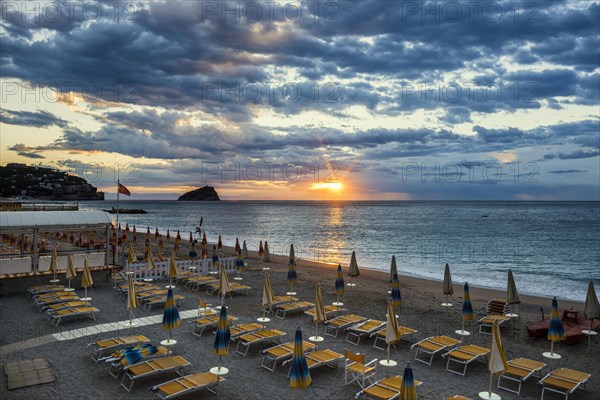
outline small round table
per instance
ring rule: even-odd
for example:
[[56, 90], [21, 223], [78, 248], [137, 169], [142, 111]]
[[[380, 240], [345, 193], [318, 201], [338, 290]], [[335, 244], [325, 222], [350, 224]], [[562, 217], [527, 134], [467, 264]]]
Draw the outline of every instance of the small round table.
[[478, 395], [480, 399], [491, 400], [501, 400], [501, 398], [498, 394], [491, 392], [493, 393], [491, 393], [487, 391], [483, 391], [485, 392], [480, 392]]
[[558, 354], [553, 352], [544, 352], [542, 355], [546, 358], [557, 360], [562, 358], [561, 355]]

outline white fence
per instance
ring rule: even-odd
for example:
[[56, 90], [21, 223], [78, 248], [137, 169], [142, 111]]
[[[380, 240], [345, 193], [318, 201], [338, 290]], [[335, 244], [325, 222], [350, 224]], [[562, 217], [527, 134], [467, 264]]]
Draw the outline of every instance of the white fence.
[[[0, 259], [0, 275], [22, 273], [29, 273], [33, 272], [32, 267], [32, 257], [30, 256], [19, 257], [18, 255], [11, 258], [4, 258]], [[76, 269], [82, 269], [83, 267], [84, 259], [87, 259], [90, 266], [91, 267], [105, 266], [105, 252], [101, 252], [81, 253], [71, 254]], [[48, 272], [50, 265], [51, 255], [39, 256], [38, 272]], [[67, 266], [67, 255], [58, 255], [58, 273], [65, 273]]]
[[[150, 278], [154, 279], [167, 277], [169, 273], [169, 260], [168, 258], [164, 261], [155, 261], [156, 269], [150, 270], [148, 274], [146, 274], [146, 270], [147, 266], [145, 262], [126, 263], [125, 270], [130, 272], [134, 272], [133, 276], [135, 280], [140, 280], [146, 278]], [[211, 273], [219, 272], [219, 266], [213, 264], [211, 259], [198, 259], [196, 260], [177, 260], [177, 269], [179, 273], [184, 272], [192, 272], [199, 275], [205, 275]], [[225, 267], [226, 272], [230, 273], [235, 272], [236, 257], [219, 258], [219, 263]]]

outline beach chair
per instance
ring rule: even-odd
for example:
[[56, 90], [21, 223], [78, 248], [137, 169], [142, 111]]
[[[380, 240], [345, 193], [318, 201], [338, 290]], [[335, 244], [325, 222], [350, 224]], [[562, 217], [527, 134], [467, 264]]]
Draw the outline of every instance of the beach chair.
[[[387, 328], [383, 328], [370, 335], [375, 337], [374, 348], [376, 349], [387, 350], [387, 345], [385, 342], [387, 334]], [[405, 336], [409, 336], [419, 331], [414, 329], [402, 326], [398, 326], [399, 331], [401, 340], [408, 340], [403, 338]], [[383, 341], [384, 344], [383, 347], [378, 346], [378, 341]]]
[[122, 379], [121, 384], [122, 387], [129, 392], [137, 380], [171, 372], [174, 372], [181, 376], [183, 375], [183, 369], [192, 364], [184, 358], [180, 356], [170, 356], [153, 360], [141, 362], [128, 367]]
[[225, 379], [209, 372], [204, 373], [197, 373], [183, 376], [153, 387], [150, 390], [154, 392], [153, 399], [158, 400], [167, 400], [197, 392], [205, 389], [216, 395], [216, 392], [213, 388], [217, 386], [219, 382], [223, 382]]
[[129, 348], [123, 349], [112, 354], [110, 359], [105, 360], [111, 363], [109, 370], [110, 375], [117, 379], [121, 372], [125, 371], [132, 364], [123, 356], [128, 349], [138, 349], [140, 353], [139, 359], [134, 363], [151, 360], [156, 358], [168, 356], [170, 351], [166, 347], [160, 346], [156, 347], [152, 346], [146, 349], [154, 349], [154, 352], [147, 352], [143, 345], [139, 345]]
[[[263, 359], [260, 366], [272, 372], [274, 372], [278, 362], [285, 362], [293, 357], [294, 346], [294, 342], [286, 342], [261, 351], [261, 354], [263, 354]], [[305, 354], [315, 349], [315, 344], [303, 340], [303, 349]]]
[[275, 340], [280, 341], [281, 337], [285, 336], [287, 334], [285, 332], [274, 329], [264, 329], [249, 333], [239, 336], [238, 341], [236, 348], [236, 353], [246, 356], [251, 346], [254, 345], [267, 342], [274, 342]]
[[79, 296], [73, 292], [67, 295], [63, 295], [56, 297], [47, 298], [37, 302], [36, 305], [39, 311], [41, 312], [47, 309], [49, 306], [62, 303], [77, 301], [81, 300]]
[[585, 390], [586, 382], [591, 376], [590, 374], [566, 368], [559, 368], [549, 373], [543, 378], [540, 381], [542, 388], [541, 400], [544, 399], [545, 390], [564, 395], [566, 400], [568, 399], [569, 395], [573, 394], [580, 387]]
[[[472, 344], [467, 344], [453, 349], [442, 355], [443, 357], [447, 357], [446, 371], [460, 375], [464, 377], [466, 373], [467, 368], [470, 363], [482, 357], [487, 357], [490, 351], [489, 349]], [[462, 371], [450, 368], [452, 362], [462, 365], [463, 367]]]
[[[337, 314], [341, 314], [343, 310], [338, 307], [332, 305], [324, 306], [326, 318], [328, 319], [333, 317]], [[316, 313], [316, 309], [314, 308], [304, 312], [311, 320], [314, 319]]]
[[[520, 395], [521, 386], [526, 380], [535, 375], [540, 379], [542, 378], [541, 371], [546, 365], [545, 363], [525, 358], [519, 358], [508, 361], [508, 369], [499, 375], [497, 387], [504, 390]], [[519, 385], [516, 390], [506, 386], [502, 386], [502, 379], [515, 382]]]
[[[230, 282], [229, 285], [230, 290], [228, 294], [231, 299], [231, 293], [238, 293], [242, 294], [247, 295], [247, 291], [251, 290], [251, 287], [234, 282]], [[217, 280], [217, 283], [207, 284], [207, 293], [211, 295], [218, 294], [220, 295], [219, 290], [219, 284]]]
[[[411, 348], [417, 347], [417, 350], [415, 354], [414, 359], [423, 363], [429, 366], [431, 365], [434, 355], [456, 345], [460, 344], [462, 341], [446, 336], [441, 336], [436, 336], [427, 338], [420, 341], [412, 345]], [[429, 359], [424, 359], [418, 357], [422, 353], [429, 355]]]
[[324, 322], [325, 328], [325, 335], [336, 337], [338, 336], [339, 332], [344, 330], [349, 327], [357, 324], [367, 320], [365, 317], [354, 314], [350, 314], [337, 317], [333, 319]]
[[370, 336], [376, 331], [380, 329], [386, 324], [385, 322], [373, 319], [369, 319], [355, 325], [350, 326], [347, 330], [346, 342], [356, 345], [360, 344], [361, 337], [366, 336]]
[[[192, 333], [200, 338], [205, 330], [211, 330], [216, 328], [219, 318], [219, 314], [210, 314], [212, 315], [207, 315], [201, 318], [193, 321], [194, 327]], [[230, 323], [234, 321], [238, 320], [238, 318], [228, 314], [227, 318]]]
[[[161, 295], [153, 297], [146, 298], [143, 305], [143, 309], [146, 311], [150, 311], [152, 307], [160, 305], [165, 306], [167, 299], [167, 295]], [[185, 297], [181, 295], [174, 295], [173, 298], [177, 306], [181, 307], [181, 301], [185, 299]]]
[[[396, 376], [390, 377], [378, 381], [357, 393], [355, 397], [357, 398], [362, 395], [367, 398], [382, 400], [391, 400], [400, 398], [400, 392], [403, 378], [401, 374]], [[418, 387], [422, 382], [414, 379], [414, 385]]]
[[507, 316], [501, 315], [488, 315], [478, 320], [479, 328], [479, 333], [491, 335], [493, 324], [497, 322], [500, 327], [509, 320], [512, 318]]
[[48, 305], [45, 309], [47, 314], [47, 318], [50, 319], [53, 314], [58, 311], [66, 309], [70, 309], [80, 307], [86, 307], [92, 305], [86, 301], [77, 300], [75, 301], [60, 303]]
[[516, 313], [516, 308], [515, 310], [516, 305], [507, 304], [507, 301], [504, 299], [492, 299], [488, 301], [486, 308], [486, 313], [489, 315], [502, 315]]
[[[324, 366], [327, 366], [333, 369], [337, 369], [338, 367], [337, 363], [345, 357], [343, 355], [331, 350], [327, 349], [313, 351], [305, 355], [307, 363], [308, 369], [310, 370]], [[284, 365], [292, 361], [291, 360], [287, 360], [283, 365]], [[291, 370], [291, 365], [290, 367], [290, 371], [288, 371], [288, 378]]]
[[202, 275], [204, 276], [195, 276], [186, 280], [185, 287], [191, 290], [195, 291], [199, 291], [200, 287], [216, 283], [219, 281], [213, 276]]
[[303, 301], [296, 301], [277, 305], [276, 310], [275, 316], [283, 320], [288, 314], [299, 313], [315, 307], [314, 303], [307, 302]]
[[94, 342], [90, 345], [96, 344], [92, 354], [92, 359], [97, 362], [106, 354], [109, 354], [119, 349], [124, 347], [137, 345], [137, 344], [150, 342], [150, 339], [145, 336], [141, 335], [133, 336], [116, 337], [104, 340]]
[[344, 383], [347, 385], [353, 382], [357, 382], [361, 389], [365, 389], [367, 382], [372, 385], [372, 377], [376, 375], [377, 358], [367, 363], [365, 357], [364, 353], [357, 353], [351, 352], [346, 349], [344, 351], [345, 362], [344, 371]]
[[65, 319], [69, 318], [73, 318], [83, 316], [87, 316], [95, 321], [96, 319], [94, 314], [100, 311], [98, 308], [92, 307], [78, 307], [76, 308], [60, 310], [52, 314], [52, 323], [57, 326]]
[[62, 285], [42, 285], [33, 287], [27, 289], [29, 294], [31, 297], [35, 297], [39, 295], [44, 294], [55, 292], [63, 291], [67, 288], [66, 287]]
[[139, 302], [143, 302], [152, 297], [165, 296], [169, 293], [167, 289], [161, 289], [159, 290], [152, 290], [140, 293], [136, 293], [136, 297], [137, 295]]
[[239, 324], [230, 327], [230, 332], [231, 340], [235, 341], [241, 336], [246, 334], [265, 329], [265, 326], [260, 324], [254, 323], [245, 323]]

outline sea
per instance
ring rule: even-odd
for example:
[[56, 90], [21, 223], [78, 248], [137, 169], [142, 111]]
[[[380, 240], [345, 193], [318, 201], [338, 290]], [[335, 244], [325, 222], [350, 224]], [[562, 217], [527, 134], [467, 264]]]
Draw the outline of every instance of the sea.
[[[215, 242], [220, 234], [225, 245], [234, 245], [236, 238], [247, 241], [248, 250], [257, 250], [260, 240], [268, 242], [271, 253], [286, 255], [292, 242], [297, 257], [309, 260], [348, 266], [352, 251], [356, 251], [359, 268], [389, 271], [392, 255], [396, 256], [399, 274], [442, 280], [446, 262], [450, 265], [453, 283], [468, 282], [470, 286], [505, 289], [508, 269], [512, 269], [520, 293], [584, 301], [589, 279], [594, 280], [596, 287], [600, 287], [600, 202], [379, 201], [247, 201], [193, 202], [163, 201], [120, 201], [120, 208], [143, 208], [148, 214], [120, 214], [119, 222], [137, 226], [138, 232], [145, 232], [147, 226], [165, 233], [168, 227], [173, 235], [179, 229], [184, 239], [189, 238], [189, 232], [194, 232], [203, 218], [202, 228], [210, 242]], [[115, 201], [80, 203], [80, 209], [108, 209], [117, 205]]]

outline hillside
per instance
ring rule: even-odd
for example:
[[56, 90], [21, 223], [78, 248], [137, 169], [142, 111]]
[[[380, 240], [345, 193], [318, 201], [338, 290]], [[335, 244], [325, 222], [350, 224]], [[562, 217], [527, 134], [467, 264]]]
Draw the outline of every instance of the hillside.
[[0, 166], [0, 197], [23, 197], [36, 199], [57, 200], [104, 200], [104, 192], [98, 192], [96, 187], [89, 184], [85, 179], [62, 172], [48, 167], [32, 166], [28, 166], [24, 164], [10, 163], [3, 167]]

